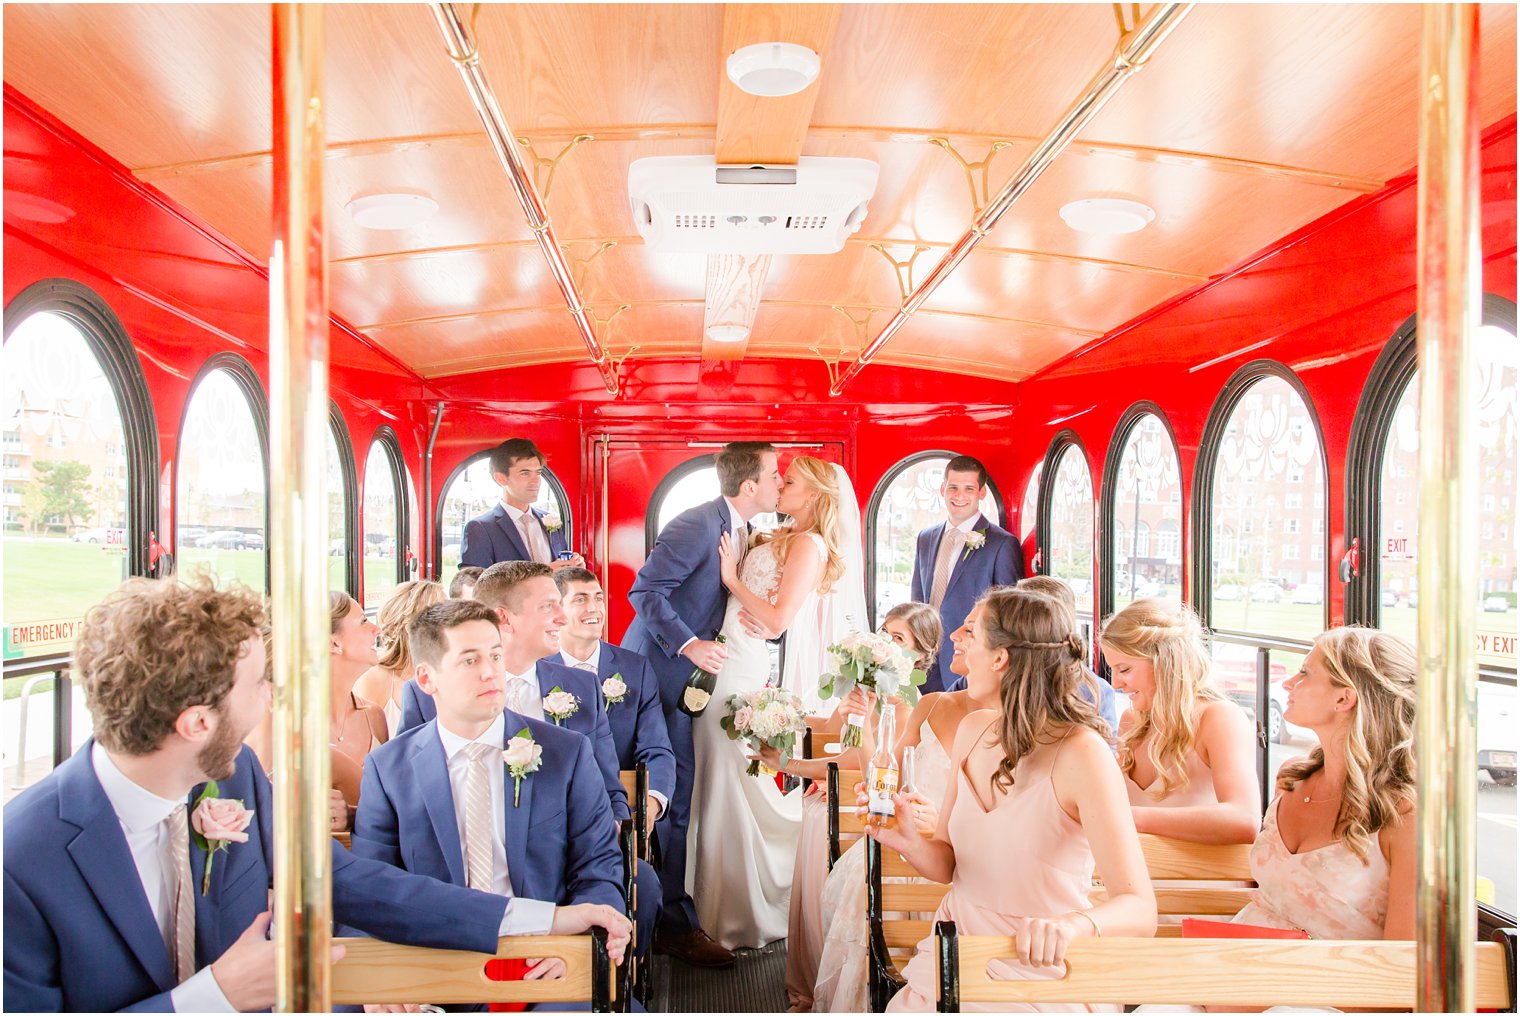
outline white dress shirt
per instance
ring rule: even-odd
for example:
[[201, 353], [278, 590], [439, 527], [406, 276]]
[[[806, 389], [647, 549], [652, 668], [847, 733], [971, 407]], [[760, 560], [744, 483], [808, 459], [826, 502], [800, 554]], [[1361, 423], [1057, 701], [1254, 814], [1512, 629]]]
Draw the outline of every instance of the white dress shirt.
[[[507, 864], [505, 838], [505, 765], [498, 760], [487, 764], [492, 805], [492, 842], [493, 868], [492, 891], [509, 899], [501, 927], [502, 935], [547, 935], [552, 928], [555, 902], [513, 897]], [[462, 749], [474, 742], [489, 744], [499, 752], [504, 746], [504, 716], [498, 715], [489, 728], [472, 742], [449, 731], [440, 720], [436, 728], [446, 756], [462, 855], [467, 835], [465, 824], [465, 792], [470, 760]]]
[[[977, 524], [981, 519], [982, 515], [978, 512], [959, 525], [952, 525], [947, 519], [946, 524], [947, 528], [941, 539], [949, 538], [950, 529], [958, 529], [963, 535], [967, 536], [974, 531]], [[955, 571], [967, 556], [964, 549], [952, 558], [948, 577], [953, 577]], [[936, 555], [938, 552], [938, 546], [936, 546]], [[963, 540], [962, 547], [966, 545]]]
[[506, 686], [507, 694], [507, 708], [526, 717], [543, 721], [547, 719], [543, 706], [543, 698], [539, 683], [535, 665], [524, 674], [507, 674]]
[[529, 511], [523, 511], [504, 501], [504, 507], [520, 534], [526, 530], [529, 554], [535, 562], [547, 564], [552, 562], [553, 556], [542, 522]]
[[[174, 889], [177, 873], [174, 869], [174, 854], [166, 821], [171, 812], [188, 802], [163, 798], [136, 784], [116, 766], [102, 746], [97, 741], [92, 748], [91, 761], [98, 780], [122, 828], [145, 896], [164, 941], [172, 970], [174, 964], [175, 946], [172, 924], [175, 912]], [[177, 1012], [236, 1012], [215, 980], [211, 967], [207, 964], [169, 992], [171, 1001]]]
[[[602, 644], [599, 640], [595, 645], [592, 654], [585, 660], [580, 660], [571, 654], [568, 649], [562, 649], [560, 654], [565, 665], [575, 668], [588, 669], [595, 675], [599, 673], [599, 663], [602, 650]], [[668, 799], [658, 791], [651, 788], [648, 795], [655, 797], [659, 803], [662, 816], [668, 804]], [[626, 700], [624, 704], [637, 710], [639, 703]], [[632, 695], [632, 688], [628, 693]], [[600, 689], [600, 680], [597, 685]], [[609, 703], [608, 708], [613, 708]]]

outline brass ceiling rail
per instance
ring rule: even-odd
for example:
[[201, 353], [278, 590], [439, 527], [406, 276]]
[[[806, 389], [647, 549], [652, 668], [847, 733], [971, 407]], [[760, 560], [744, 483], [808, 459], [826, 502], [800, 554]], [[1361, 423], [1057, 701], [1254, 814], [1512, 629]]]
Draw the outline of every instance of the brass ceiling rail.
[[571, 317], [608, 392], [615, 396], [618, 392], [617, 372], [595, 333], [593, 323], [534, 181], [533, 175], [526, 164], [482, 66], [472, 27], [452, 3], [436, 3], [431, 6], [452, 59], [460, 73], [494, 150], [507, 172], [509, 181], [524, 211], [529, 226], [568, 305]]
[[830, 395], [837, 397], [848, 383], [866, 367], [897, 332], [996, 225], [1005, 214], [1118, 91], [1127, 80], [1140, 70], [1154, 51], [1192, 8], [1192, 4], [1171, 3], [1157, 6], [1133, 32], [1122, 39], [1116, 53], [1068, 109], [996, 196], [992, 197], [965, 232], [906, 300], [892, 319], [830, 388]]

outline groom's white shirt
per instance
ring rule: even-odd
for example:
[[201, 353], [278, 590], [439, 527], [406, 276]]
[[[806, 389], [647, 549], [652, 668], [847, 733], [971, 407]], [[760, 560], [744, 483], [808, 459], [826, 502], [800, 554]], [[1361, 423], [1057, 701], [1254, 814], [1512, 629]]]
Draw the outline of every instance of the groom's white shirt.
[[[745, 533], [747, 540], [748, 525], [730, 498], [724, 494], [723, 500], [728, 508], [731, 522], [731, 529], [734, 534]], [[693, 643], [700, 640], [695, 636], [687, 640], [680, 646], [678, 653], [682, 652]], [[742, 547], [738, 550], [742, 557]]]

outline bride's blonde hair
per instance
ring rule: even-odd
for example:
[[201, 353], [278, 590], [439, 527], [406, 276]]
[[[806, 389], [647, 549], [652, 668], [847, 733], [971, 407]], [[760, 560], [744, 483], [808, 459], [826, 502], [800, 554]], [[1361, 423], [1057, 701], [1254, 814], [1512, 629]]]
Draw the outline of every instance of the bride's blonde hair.
[[842, 576], [845, 568], [840, 535], [840, 491], [831, 464], [809, 456], [797, 456], [787, 468], [796, 467], [807, 486], [819, 495], [810, 524], [806, 529], [799, 528], [795, 519], [788, 525], [758, 538], [757, 543], [771, 542], [779, 567], [784, 567], [791, 545], [796, 538], [808, 532], [817, 533], [822, 539], [825, 550], [824, 566], [818, 589], [820, 595], [827, 594]]

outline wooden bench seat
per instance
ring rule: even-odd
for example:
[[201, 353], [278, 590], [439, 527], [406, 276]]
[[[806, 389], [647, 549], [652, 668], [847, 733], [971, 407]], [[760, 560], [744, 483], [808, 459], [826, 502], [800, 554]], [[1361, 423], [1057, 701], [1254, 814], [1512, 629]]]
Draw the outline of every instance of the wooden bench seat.
[[624, 879], [622, 888], [627, 914], [635, 925], [629, 951], [630, 960], [624, 964], [618, 992], [620, 1002], [636, 997], [646, 1008], [653, 996], [652, 965], [652, 950], [636, 961], [631, 959], [637, 943], [636, 909], [637, 905], [636, 860], [650, 860], [650, 839], [648, 815], [648, 776], [646, 763], [639, 761], [633, 770], [619, 770], [620, 781], [628, 796], [631, 816], [620, 828], [619, 840], [624, 862]]
[[[427, 1003], [440, 1005], [495, 1002], [589, 1002], [594, 1012], [612, 1012], [613, 967], [607, 951], [605, 930], [597, 929], [589, 935], [501, 937], [495, 957], [468, 951], [431, 949], [393, 944], [370, 938], [335, 938], [348, 950], [344, 959], [331, 967], [332, 1002], [336, 1005]], [[567, 972], [561, 980], [497, 981], [485, 977], [485, 965], [493, 958], [553, 958], [563, 959]]]
[[[1064, 978], [1045, 980], [994, 980], [986, 974], [989, 961], [1015, 956], [1015, 939], [1005, 936], [959, 937], [952, 921], [937, 925], [938, 1011], [957, 1012], [963, 1003], [1185, 1004], [1251, 1007], [1302, 1005], [1369, 1008], [1383, 1011], [1415, 1008], [1416, 947], [1413, 942], [1355, 941], [1081, 938], [1070, 943]], [[1481, 1008], [1514, 1011], [1513, 929], [1509, 929], [1509, 948], [1496, 942], [1477, 945], [1476, 1004]]]

